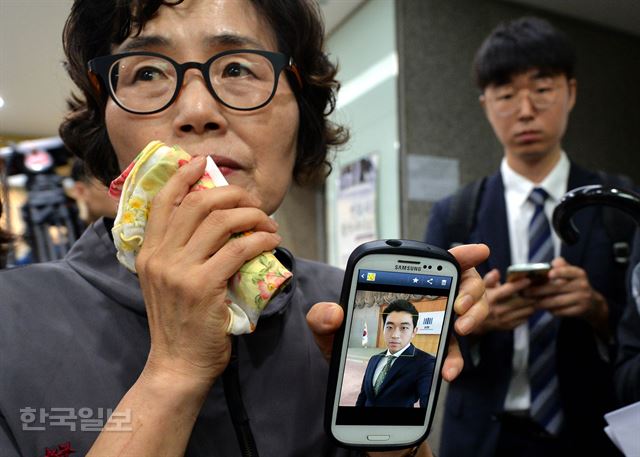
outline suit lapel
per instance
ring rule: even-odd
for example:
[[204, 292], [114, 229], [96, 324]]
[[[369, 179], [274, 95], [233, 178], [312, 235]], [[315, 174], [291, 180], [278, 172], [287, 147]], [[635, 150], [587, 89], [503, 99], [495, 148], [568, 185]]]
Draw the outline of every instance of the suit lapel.
[[487, 178], [477, 214], [477, 225], [478, 236], [474, 237], [474, 241], [482, 242], [488, 245], [491, 251], [491, 255], [486, 263], [486, 267], [479, 269], [480, 273], [484, 274], [494, 268], [499, 269], [503, 278], [506, 268], [511, 262], [511, 257], [505, 198], [504, 195], [504, 187], [500, 172], [499, 172]]
[[382, 384], [379, 391], [383, 391], [387, 384], [399, 373], [404, 369], [404, 366], [410, 363], [410, 359], [415, 355], [415, 346], [411, 343], [408, 348], [398, 357], [397, 357], [387, 375], [384, 379]]

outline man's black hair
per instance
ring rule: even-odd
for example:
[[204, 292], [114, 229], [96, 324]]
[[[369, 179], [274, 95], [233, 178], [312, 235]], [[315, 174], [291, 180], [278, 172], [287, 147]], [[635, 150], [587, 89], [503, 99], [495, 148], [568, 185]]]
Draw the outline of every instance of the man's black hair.
[[417, 327], [418, 317], [419, 313], [412, 303], [406, 300], [402, 299], [398, 299], [391, 302], [385, 309], [382, 315], [383, 319], [385, 323], [388, 315], [393, 312], [406, 312], [411, 314], [413, 321], [413, 325], [415, 329]]
[[483, 91], [490, 84], [500, 85], [508, 83], [513, 76], [534, 68], [540, 70], [542, 76], [553, 76], [563, 74], [569, 79], [573, 78], [576, 58], [574, 49], [567, 36], [555, 28], [546, 20], [534, 17], [523, 17], [497, 26], [481, 45], [476, 54], [473, 67], [476, 85]]

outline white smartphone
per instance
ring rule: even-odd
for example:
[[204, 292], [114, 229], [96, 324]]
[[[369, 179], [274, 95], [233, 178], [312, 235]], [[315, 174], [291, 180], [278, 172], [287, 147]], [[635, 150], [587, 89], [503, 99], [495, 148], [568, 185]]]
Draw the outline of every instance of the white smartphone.
[[346, 269], [341, 298], [345, 313], [343, 324], [335, 337], [331, 361], [325, 415], [325, 428], [328, 434], [342, 446], [371, 450], [386, 450], [404, 448], [417, 444], [427, 437], [435, 410], [441, 379], [440, 375], [452, 321], [453, 303], [457, 293], [460, 268], [453, 256], [445, 250], [416, 241], [395, 239], [373, 241], [360, 246], [351, 254]]

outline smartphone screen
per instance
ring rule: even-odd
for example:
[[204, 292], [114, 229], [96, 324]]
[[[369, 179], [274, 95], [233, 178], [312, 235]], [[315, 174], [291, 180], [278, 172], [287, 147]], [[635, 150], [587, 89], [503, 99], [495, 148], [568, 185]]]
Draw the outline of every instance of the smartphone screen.
[[365, 444], [388, 441], [390, 445], [417, 439], [425, 433], [429, 427], [440, 381], [440, 375], [457, 281], [457, 268], [446, 260], [384, 255], [371, 255], [361, 259], [354, 269], [346, 316], [345, 332], [343, 338], [341, 363], [339, 368], [334, 411], [334, 434], [338, 439]]

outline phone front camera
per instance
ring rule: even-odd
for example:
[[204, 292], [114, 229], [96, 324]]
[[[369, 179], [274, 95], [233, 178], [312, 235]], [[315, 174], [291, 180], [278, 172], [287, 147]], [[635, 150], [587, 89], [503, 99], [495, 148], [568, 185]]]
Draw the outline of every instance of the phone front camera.
[[437, 268], [438, 271], [442, 270], [442, 266], [439, 265]]

